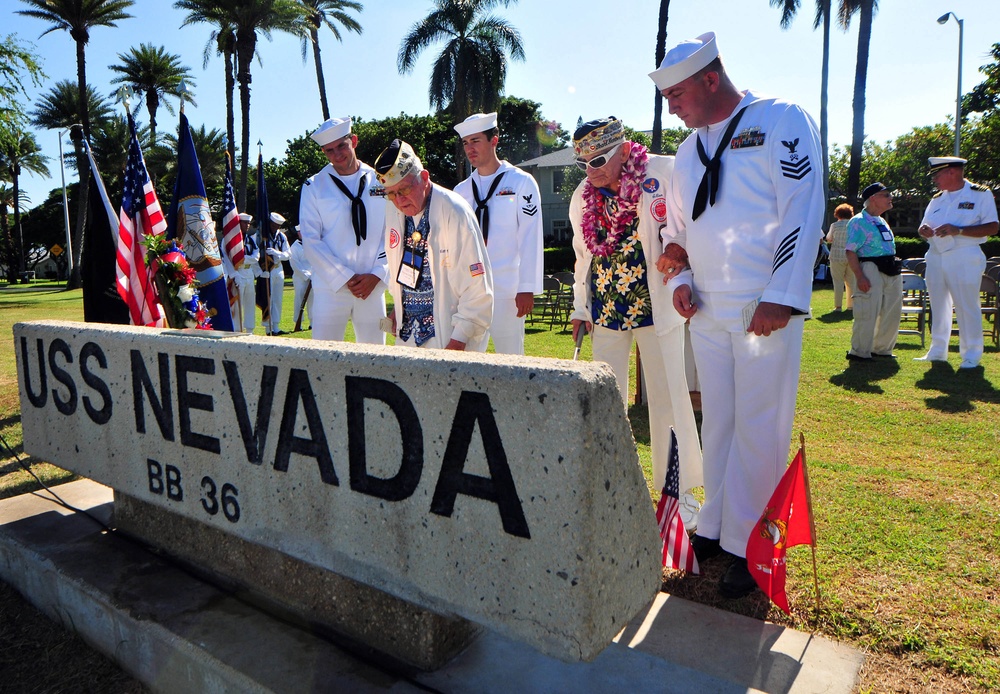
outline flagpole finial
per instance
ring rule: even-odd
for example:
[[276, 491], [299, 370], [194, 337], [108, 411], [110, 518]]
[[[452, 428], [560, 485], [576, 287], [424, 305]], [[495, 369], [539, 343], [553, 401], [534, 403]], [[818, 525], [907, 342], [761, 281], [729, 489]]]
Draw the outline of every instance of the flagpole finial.
[[259, 152], [258, 152], [260, 156], [262, 153], [262, 142], [259, 138], [257, 145], [258, 145]]
[[180, 112], [184, 115], [185, 103], [186, 101], [190, 100], [191, 90], [189, 89], [185, 80], [181, 80], [178, 86], [178, 93], [180, 101]]
[[134, 95], [133, 89], [128, 85], [124, 85], [117, 90], [117, 100], [129, 111], [131, 99]]

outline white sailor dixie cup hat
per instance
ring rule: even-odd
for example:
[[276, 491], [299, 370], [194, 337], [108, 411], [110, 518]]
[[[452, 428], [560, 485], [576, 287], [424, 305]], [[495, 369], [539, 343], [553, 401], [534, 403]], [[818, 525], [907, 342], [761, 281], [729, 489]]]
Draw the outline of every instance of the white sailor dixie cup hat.
[[962, 158], [951, 156], [946, 156], [942, 157], [929, 157], [928, 159], [930, 168], [929, 170], [929, 174], [933, 174], [941, 170], [954, 166], [964, 166], [967, 162], [967, 160]]
[[461, 122], [455, 125], [454, 128], [462, 138], [468, 137], [476, 133], [484, 132], [497, 127], [497, 112], [493, 112], [486, 114], [478, 113], [471, 115]]
[[270, 215], [270, 220], [274, 223], [280, 226], [284, 224], [286, 220], [283, 216], [276, 212], [272, 212]]
[[239, 216], [240, 221], [243, 221], [248, 223], [253, 221], [253, 217], [251, 214], [247, 213], [240, 213]]
[[685, 80], [707, 66], [719, 55], [714, 32], [707, 32], [694, 39], [690, 39], [683, 41], [666, 53], [665, 57], [656, 71], [649, 73], [649, 77], [653, 80], [659, 90], [665, 90]]
[[352, 123], [350, 116], [344, 118], [333, 118], [324, 122], [317, 130], [312, 133], [311, 137], [321, 147], [332, 142], [340, 139], [350, 134]]

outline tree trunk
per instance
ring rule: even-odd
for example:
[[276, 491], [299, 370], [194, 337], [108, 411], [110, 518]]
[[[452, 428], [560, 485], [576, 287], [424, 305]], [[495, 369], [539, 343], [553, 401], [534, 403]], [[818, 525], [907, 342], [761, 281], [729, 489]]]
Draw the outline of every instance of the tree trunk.
[[314, 26], [310, 30], [310, 34], [313, 46], [313, 53], [321, 106], [324, 122], [331, 118], [327, 99], [324, 75], [321, 60], [321, 53], [318, 41], [318, 31]]
[[[156, 115], [158, 108], [159, 98], [154, 89], [146, 92], [146, 103], [150, 121], [150, 150], [156, 145]], [[183, 107], [183, 99], [182, 101], [182, 109]]]
[[239, 209], [246, 209], [248, 186], [248, 182], [250, 135], [250, 99], [251, 63], [255, 51], [256, 35], [251, 31], [245, 36], [237, 36], [237, 58], [238, 64], [237, 77], [240, 87], [241, 115], [241, 148], [242, 158], [240, 176], [239, 203]]
[[[654, 56], [655, 62], [654, 68], [658, 68], [665, 55], [666, 30], [668, 18], [669, 0], [660, 0], [657, 37]], [[654, 87], [655, 91], [651, 151], [655, 153], [662, 153], [662, 120], [663, 98], [658, 88]]]
[[[77, 166], [80, 182], [78, 197], [76, 227], [76, 237], [74, 241], [74, 268], [67, 284], [67, 289], [76, 289], [82, 286], [81, 274], [82, 270], [80, 260], [83, 246], [87, 216], [87, 201], [89, 197], [90, 171], [89, 163], [84, 155], [83, 147], [78, 139], [74, 139], [77, 158]], [[90, 122], [88, 104], [85, 64], [85, 37], [81, 40], [75, 37], [77, 46], [77, 61], [79, 100], [79, 107], [82, 129], [82, 135], [89, 143], [90, 135]]]
[[237, 162], [236, 151], [235, 128], [235, 114], [234, 103], [235, 81], [233, 64], [234, 46], [232, 37], [231, 36], [224, 51], [226, 106], [227, 147], [232, 154], [234, 168]]
[[847, 200], [857, 206], [860, 186], [860, 173], [863, 153], [864, 137], [864, 122], [866, 99], [866, 83], [873, 15], [873, 0], [862, 0], [860, 7], [860, 20], [855, 81], [853, 101], [853, 111], [854, 115], [851, 150], [848, 177]]
[[831, 0], [822, 0], [823, 24], [823, 46], [821, 88], [820, 131], [823, 168], [824, 198], [824, 230], [829, 225], [830, 219], [829, 201], [830, 197], [829, 170], [828, 117], [828, 102], [831, 18]]

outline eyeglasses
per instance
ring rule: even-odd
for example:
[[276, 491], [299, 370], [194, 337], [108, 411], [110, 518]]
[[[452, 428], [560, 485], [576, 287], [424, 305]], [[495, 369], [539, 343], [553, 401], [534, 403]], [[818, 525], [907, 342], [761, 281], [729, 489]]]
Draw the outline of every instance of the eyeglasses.
[[585, 171], [589, 168], [594, 169], [598, 169], [603, 167], [608, 164], [610, 160], [618, 151], [624, 143], [620, 143], [610, 150], [589, 160], [585, 160], [581, 158], [576, 159], [576, 164], [580, 169]]
[[404, 188], [397, 189], [396, 191], [385, 191], [385, 198], [391, 202], [398, 198], [409, 198], [413, 191], [414, 187], [412, 185]]

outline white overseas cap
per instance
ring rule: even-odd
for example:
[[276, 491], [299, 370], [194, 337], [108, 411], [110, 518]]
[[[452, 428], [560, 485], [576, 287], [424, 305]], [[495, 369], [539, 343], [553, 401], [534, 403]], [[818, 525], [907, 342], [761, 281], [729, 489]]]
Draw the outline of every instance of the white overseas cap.
[[690, 39], [683, 41], [666, 53], [665, 57], [656, 71], [649, 73], [649, 77], [653, 80], [659, 90], [668, 89], [690, 77], [707, 66], [719, 55], [714, 32], [707, 32], [694, 39]]

